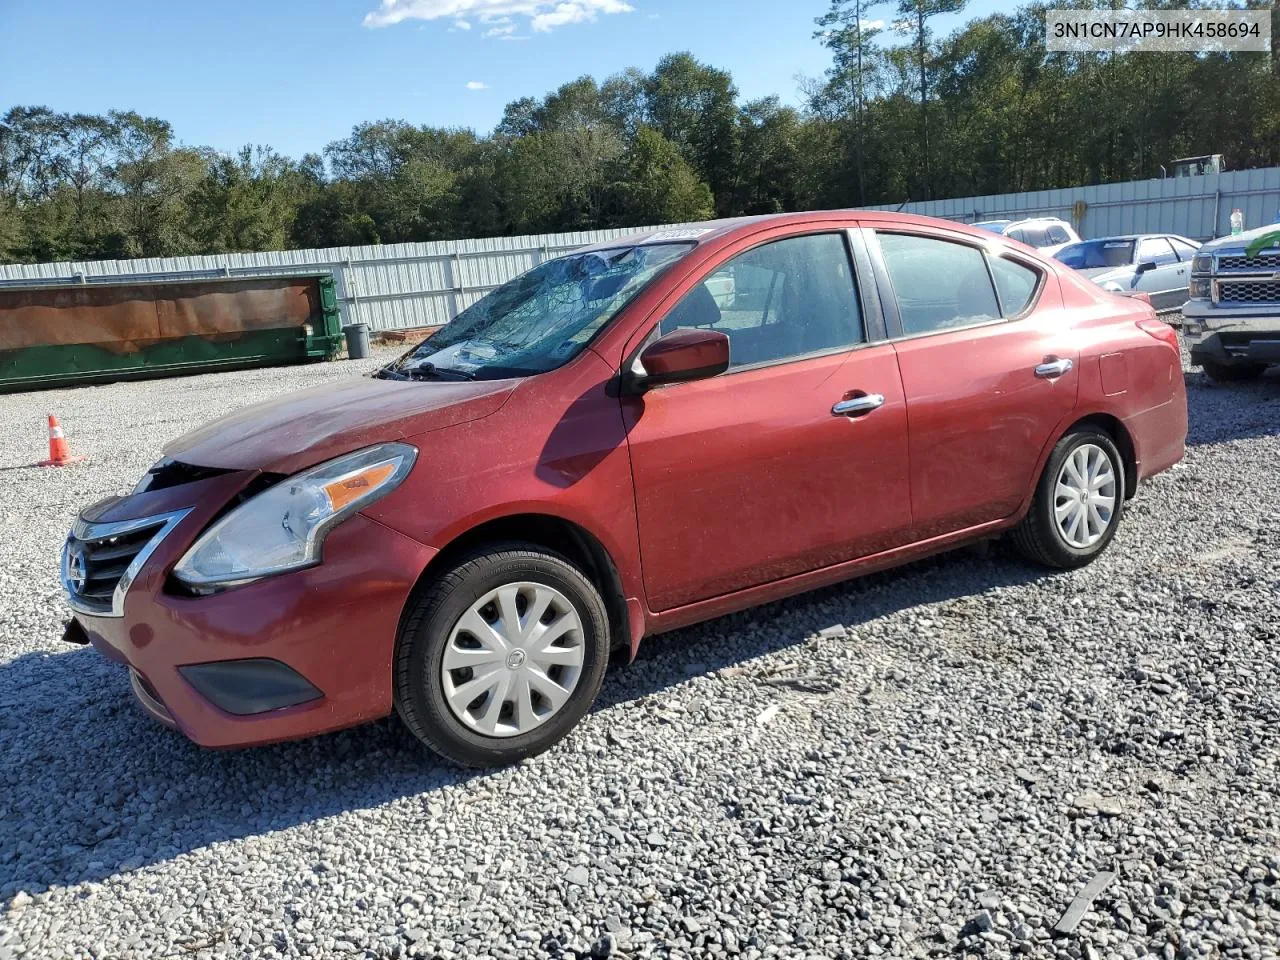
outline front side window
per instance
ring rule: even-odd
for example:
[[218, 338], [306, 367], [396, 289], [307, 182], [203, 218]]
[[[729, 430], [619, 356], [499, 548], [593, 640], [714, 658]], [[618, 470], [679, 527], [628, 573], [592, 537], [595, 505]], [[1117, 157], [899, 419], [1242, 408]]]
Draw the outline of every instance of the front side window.
[[1028, 307], [1038, 287], [1040, 276], [1038, 272], [1024, 265], [1002, 257], [990, 257], [989, 262], [997, 290], [1002, 316], [1007, 318], [1019, 315]]
[[730, 339], [730, 368], [780, 361], [853, 346], [865, 339], [848, 252], [842, 234], [830, 233], [789, 238], [758, 246], [726, 262], [683, 296], [659, 324], [661, 336], [680, 328], [693, 327], [722, 331]]
[[1177, 258], [1168, 240], [1164, 238], [1148, 238], [1141, 241], [1138, 247], [1137, 260], [1138, 264], [1149, 262], [1156, 264], [1157, 266], [1177, 262]]
[[1055, 224], [1048, 227], [1047, 232], [1048, 239], [1051, 244], [1063, 244], [1071, 242], [1071, 238], [1064, 227]]
[[693, 249], [693, 243], [632, 246], [576, 253], [549, 261], [497, 288], [458, 315], [452, 321], [378, 374], [391, 379], [494, 379], [539, 374], [563, 365], [583, 350], [593, 337], [660, 273]]
[[897, 302], [904, 334], [914, 335], [973, 325], [999, 319], [1001, 314], [983, 252], [966, 244], [907, 234], [880, 233], [879, 242]]

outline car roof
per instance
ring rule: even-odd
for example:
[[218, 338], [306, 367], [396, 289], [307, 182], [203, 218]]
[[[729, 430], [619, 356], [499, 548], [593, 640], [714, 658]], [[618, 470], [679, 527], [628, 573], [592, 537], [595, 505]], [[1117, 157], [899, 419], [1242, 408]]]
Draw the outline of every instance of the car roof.
[[1092, 243], [1171, 238], [1197, 245], [1200, 245], [1195, 241], [1177, 234], [1169, 233], [1147, 233], [1145, 234], [1134, 234], [1116, 235], [1086, 239], [1082, 239], [1079, 243]]
[[700, 245], [725, 238], [740, 232], [752, 232], [767, 224], [791, 224], [802, 226], [808, 223], [824, 223], [833, 220], [889, 222], [906, 226], [941, 226], [988, 240], [992, 234], [970, 224], [919, 215], [880, 210], [847, 208], [731, 218], [648, 229], [576, 249], [572, 253], [579, 253], [658, 243], [693, 242]]

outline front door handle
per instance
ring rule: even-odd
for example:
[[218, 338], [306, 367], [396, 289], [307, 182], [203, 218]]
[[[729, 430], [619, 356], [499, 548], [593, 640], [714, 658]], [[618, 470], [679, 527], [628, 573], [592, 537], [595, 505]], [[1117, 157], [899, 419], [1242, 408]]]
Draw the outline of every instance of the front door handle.
[[1056, 359], [1057, 358], [1040, 363], [1035, 369], [1035, 377], [1045, 379], [1054, 379], [1062, 376], [1071, 370], [1073, 366], [1072, 360], [1068, 358]]
[[881, 394], [866, 394], [837, 402], [832, 408], [832, 414], [837, 416], [856, 417], [867, 414], [884, 405], [885, 397]]

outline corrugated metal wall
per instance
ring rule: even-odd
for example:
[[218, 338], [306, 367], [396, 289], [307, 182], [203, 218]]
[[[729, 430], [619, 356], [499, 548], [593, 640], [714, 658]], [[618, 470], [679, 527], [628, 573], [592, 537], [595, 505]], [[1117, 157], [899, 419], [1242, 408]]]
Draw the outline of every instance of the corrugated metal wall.
[[59, 286], [71, 284], [97, 285], [123, 282], [310, 274], [333, 274], [345, 323], [368, 322], [374, 330], [411, 327], [443, 323], [494, 287], [547, 259], [576, 248], [656, 228], [621, 229], [519, 237], [204, 256], [0, 266], [0, 286]]
[[[496, 286], [546, 259], [575, 248], [655, 228], [636, 228], [520, 237], [175, 258], [0, 266], [0, 285], [49, 285], [109, 283], [124, 280], [163, 280], [329, 273], [334, 276], [345, 323], [368, 322], [374, 330], [441, 324]], [[1052, 215], [1073, 221], [1085, 238], [1127, 233], [1166, 232], [1203, 240], [1228, 233], [1231, 209], [1242, 208], [1247, 228], [1272, 222], [1280, 209], [1280, 168], [1266, 168], [1202, 177], [1145, 181], [906, 204], [905, 211], [961, 221]], [[895, 204], [874, 209], [897, 210]]]
[[1280, 168], [1265, 168], [1198, 177], [1140, 181], [1012, 194], [996, 195], [878, 206], [882, 210], [896, 210], [966, 222], [996, 219], [1016, 219], [1032, 216], [1056, 216], [1074, 223], [1084, 239], [1132, 233], [1173, 233], [1203, 241], [1229, 233], [1231, 210], [1241, 208], [1247, 229], [1270, 223], [1280, 214]]

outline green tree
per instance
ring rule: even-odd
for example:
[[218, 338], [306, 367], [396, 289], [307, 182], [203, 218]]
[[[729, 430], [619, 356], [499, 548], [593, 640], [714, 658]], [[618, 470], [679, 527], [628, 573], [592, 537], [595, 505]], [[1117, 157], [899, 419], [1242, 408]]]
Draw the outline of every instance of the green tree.
[[737, 141], [737, 91], [728, 72], [704, 65], [687, 52], [664, 56], [646, 82], [645, 97], [648, 122], [674, 144], [712, 190], [718, 213], [731, 214], [735, 184]]
[[628, 151], [617, 166], [617, 180], [614, 186], [610, 225], [634, 226], [706, 220], [714, 215], [714, 201], [709, 187], [701, 181], [676, 146], [651, 127], [640, 127]]
[[920, 153], [921, 157], [924, 199], [928, 199], [932, 196], [931, 185], [932, 180], [929, 119], [929, 73], [932, 56], [932, 33], [927, 22], [936, 15], [957, 12], [964, 8], [966, 0], [899, 0], [897, 10], [903, 30], [911, 35], [911, 49], [919, 80], [918, 90], [920, 109]]

